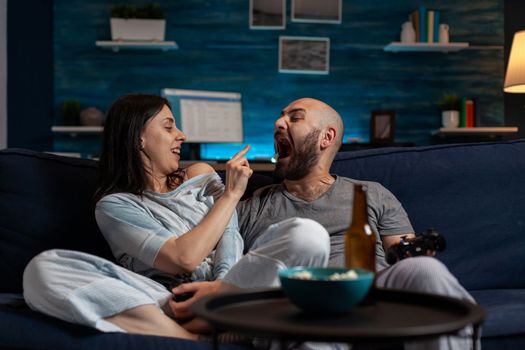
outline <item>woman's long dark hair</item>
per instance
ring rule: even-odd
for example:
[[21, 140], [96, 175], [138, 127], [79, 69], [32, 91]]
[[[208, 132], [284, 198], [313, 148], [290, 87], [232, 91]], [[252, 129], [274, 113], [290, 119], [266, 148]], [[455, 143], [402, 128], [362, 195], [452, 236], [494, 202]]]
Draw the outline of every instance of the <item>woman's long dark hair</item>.
[[[141, 195], [145, 189], [147, 176], [141, 158], [141, 134], [147, 121], [159, 113], [164, 106], [171, 107], [168, 101], [164, 98], [156, 95], [138, 94], [129, 94], [119, 98], [113, 103], [108, 111], [103, 133], [102, 150], [99, 163], [98, 182], [98, 187], [94, 197], [94, 203], [98, 202], [101, 198], [109, 194], [120, 192], [126, 192]], [[170, 181], [179, 180], [179, 174], [172, 174], [176, 179], [170, 178]]]

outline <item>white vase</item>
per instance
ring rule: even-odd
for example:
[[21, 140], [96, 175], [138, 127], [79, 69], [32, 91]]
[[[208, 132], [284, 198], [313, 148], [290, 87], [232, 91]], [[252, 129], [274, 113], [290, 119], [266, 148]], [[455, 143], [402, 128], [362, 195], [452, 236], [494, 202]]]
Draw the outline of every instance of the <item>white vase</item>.
[[406, 43], [414, 43], [416, 39], [416, 34], [412, 24], [410, 21], [406, 21], [408, 22], [403, 23], [400, 38], [401, 42]]
[[439, 42], [444, 44], [449, 43], [449, 28], [448, 24], [440, 24], [439, 29]]
[[166, 20], [162, 19], [133, 19], [111, 18], [110, 21], [111, 34], [112, 40], [147, 41], [164, 41], [165, 37], [165, 32]]
[[444, 128], [457, 128], [459, 125], [459, 111], [453, 110], [449, 110], [445, 111], [442, 111], [442, 124]]

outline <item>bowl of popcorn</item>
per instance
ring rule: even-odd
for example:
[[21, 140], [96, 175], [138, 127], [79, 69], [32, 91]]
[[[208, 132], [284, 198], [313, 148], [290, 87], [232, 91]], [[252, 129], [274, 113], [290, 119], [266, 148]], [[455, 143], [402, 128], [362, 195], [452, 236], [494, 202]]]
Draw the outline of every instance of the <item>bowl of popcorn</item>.
[[374, 277], [374, 273], [370, 271], [362, 269], [330, 268], [318, 268], [294, 267], [281, 270], [279, 276], [284, 294], [297, 306], [304, 311], [309, 313], [334, 315], [347, 313], [357, 304], [362, 301], [367, 294], [372, 284]]

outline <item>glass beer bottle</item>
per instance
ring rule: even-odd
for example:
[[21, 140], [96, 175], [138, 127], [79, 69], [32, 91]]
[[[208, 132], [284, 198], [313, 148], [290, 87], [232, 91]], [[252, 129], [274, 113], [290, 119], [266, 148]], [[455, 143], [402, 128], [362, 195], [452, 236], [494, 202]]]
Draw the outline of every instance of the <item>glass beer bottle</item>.
[[368, 222], [367, 205], [366, 193], [363, 189], [363, 185], [354, 185], [354, 195], [352, 217], [351, 224], [345, 234], [345, 267], [350, 269], [353, 268], [360, 268], [375, 272], [375, 252], [376, 238]]

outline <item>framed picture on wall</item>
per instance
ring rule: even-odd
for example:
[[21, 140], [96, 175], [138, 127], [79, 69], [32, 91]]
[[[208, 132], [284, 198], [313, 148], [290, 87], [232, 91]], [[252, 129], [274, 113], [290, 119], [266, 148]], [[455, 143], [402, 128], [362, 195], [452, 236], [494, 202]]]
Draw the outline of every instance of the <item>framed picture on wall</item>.
[[311, 74], [329, 74], [329, 65], [330, 39], [325, 37], [301, 37], [279, 36], [279, 63], [278, 70], [282, 73]]
[[395, 134], [395, 111], [391, 110], [375, 110], [371, 112], [370, 140], [370, 143], [393, 143]]
[[342, 21], [342, 0], [292, 0], [291, 18], [292, 22], [298, 22], [327, 23], [340, 24]]
[[286, 21], [286, 0], [250, 0], [249, 19], [249, 25], [250, 29], [285, 29]]

